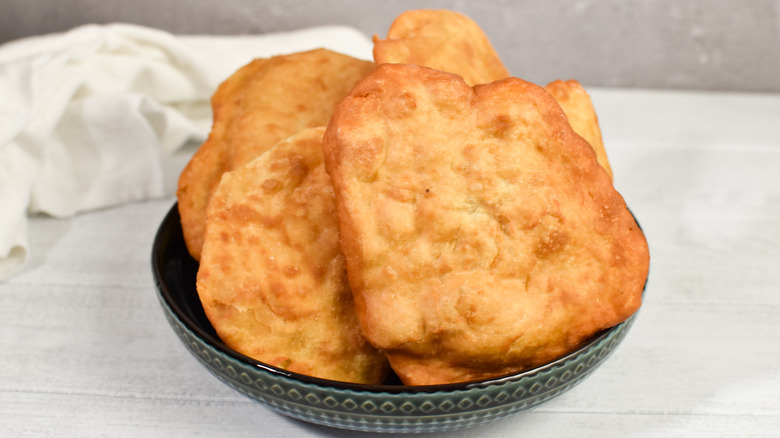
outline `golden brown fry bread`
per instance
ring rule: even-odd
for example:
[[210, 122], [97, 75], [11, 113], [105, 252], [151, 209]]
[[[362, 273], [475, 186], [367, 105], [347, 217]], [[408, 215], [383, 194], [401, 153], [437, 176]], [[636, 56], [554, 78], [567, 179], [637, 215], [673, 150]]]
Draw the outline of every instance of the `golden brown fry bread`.
[[412, 10], [403, 13], [397, 17], [391, 25], [386, 39], [382, 40], [375, 36], [373, 54], [376, 63], [404, 63], [420, 65], [461, 75], [469, 85], [491, 82], [508, 77], [509, 73], [478, 24], [464, 15], [449, 10]]
[[337, 106], [323, 140], [326, 167], [333, 180], [339, 214], [342, 247], [363, 332], [372, 343], [386, 353], [394, 370], [406, 385], [437, 384], [485, 378], [539, 366], [572, 351], [597, 332], [625, 320], [638, 309], [650, 259], [645, 238], [606, 173], [601, 170], [589, 145], [572, 130], [559, 105], [541, 87], [513, 78], [471, 88], [458, 76], [414, 65], [384, 64], [357, 84], [345, 100]]
[[[511, 76], [479, 26], [469, 18], [455, 12], [443, 10], [413, 10], [401, 14], [392, 24], [385, 41], [374, 36], [374, 57], [376, 63], [406, 63], [420, 65], [461, 75], [469, 85], [490, 83]], [[588, 94], [576, 80], [563, 81], [557, 80], [547, 85], [545, 89], [554, 96], [565, 112], [575, 132], [585, 138], [595, 151], [599, 162], [612, 178], [612, 172], [607, 157], [594, 107]]]
[[560, 104], [574, 131], [585, 139], [592, 147], [599, 162], [612, 179], [613, 174], [607, 157], [595, 109], [589, 95], [577, 80], [555, 80], [544, 87], [556, 100]]
[[336, 211], [332, 185], [322, 163], [321, 141], [324, 131], [324, 127], [307, 129], [281, 142], [257, 159], [224, 175], [209, 204], [205, 240], [197, 281], [197, 289], [207, 315], [222, 340], [234, 350], [266, 363], [302, 374], [335, 380], [374, 384], [381, 383], [387, 370], [386, 359], [365, 340], [361, 333], [346, 275], [344, 259], [339, 249]]
[[353, 58], [324, 49], [310, 51], [256, 60], [241, 68], [219, 86], [212, 98], [214, 121], [212, 130], [207, 140], [194, 155], [180, 176], [177, 194], [184, 236], [189, 252], [196, 260], [200, 258], [205, 222], [207, 202], [223, 173], [241, 166], [260, 155], [277, 142], [305, 128], [326, 125], [336, 103], [344, 97], [357, 80], [373, 69], [373, 63]]

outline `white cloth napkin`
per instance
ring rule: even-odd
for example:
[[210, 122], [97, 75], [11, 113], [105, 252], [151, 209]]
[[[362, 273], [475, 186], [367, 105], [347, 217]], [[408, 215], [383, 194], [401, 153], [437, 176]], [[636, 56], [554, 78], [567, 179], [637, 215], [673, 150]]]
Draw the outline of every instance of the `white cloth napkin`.
[[0, 282], [23, 268], [28, 256], [28, 219], [30, 214], [41, 213], [59, 217], [69, 217], [82, 211], [106, 207], [126, 202], [172, 195], [180, 168], [170, 166], [173, 155], [185, 145], [205, 140], [211, 125], [210, 98], [219, 83], [251, 59], [324, 47], [363, 59], [371, 59], [371, 41], [355, 29], [343, 27], [318, 27], [293, 32], [252, 36], [177, 36], [157, 30], [128, 24], [82, 26], [67, 32], [24, 39], [0, 45]]

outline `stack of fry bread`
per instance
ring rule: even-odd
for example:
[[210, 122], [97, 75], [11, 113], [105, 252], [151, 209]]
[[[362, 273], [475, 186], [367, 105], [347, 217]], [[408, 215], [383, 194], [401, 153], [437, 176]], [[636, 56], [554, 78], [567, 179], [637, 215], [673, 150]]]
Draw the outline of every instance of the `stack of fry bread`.
[[445, 10], [410, 10], [395, 18], [385, 38], [374, 37], [373, 63], [323, 49], [254, 60], [223, 82], [212, 97], [214, 119], [211, 133], [180, 175], [177, 197], [185, 241], [192, 257], [198, 260], [197, 291], [209, 320], [224, 343], [241, 354], [285, 370], [325, 379], [366, 384], [382, 384], [391, 369], [404, 385], [434, 385], [486, 379], [532, 369], [575, 351], [600, 332], [626, 320], [639, 309], [649, 266], [647, 240], [615, 187], [593, 103], [577, 80], [555, 80], [543, 87], [510, 75], [478, 23], [461, 14]]

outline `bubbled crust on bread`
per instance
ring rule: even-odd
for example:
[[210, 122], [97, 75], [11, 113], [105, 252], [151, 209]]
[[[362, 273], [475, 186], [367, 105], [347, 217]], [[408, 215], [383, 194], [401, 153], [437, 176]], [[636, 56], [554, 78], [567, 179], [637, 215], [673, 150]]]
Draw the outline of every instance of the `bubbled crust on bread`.
[[406, 11], [398, 16], [390, 26], [386, 39], [381, 39], [377, 36], [373, 37], [374, 44], [373, 55], [376, 63], [403, 63], [420, 65], [459, 74], [471, 85], [490, 82], [508, 77], [509, 73], [483, 31], [476, 22], [464, 15], [449, 10], [427, 10], [423, 9]]
[[624, 320], [638, 309], [649, 262], [646, 240], [607, 175], [600, 167], [590, 146], [574, 133], [559, 105], [541, 87], [513, 78], [471, 88], [458, 76], [419, 66], [385, 64], [359, 82], [333, 114], [323, 144], [326, 167], [333, 180], [339, 214], [342, 247], [363, 332], [372, 343], [386, 352], [391, 365], [406, 385], [435, 384], [479, 379], [535, 367], [568, 353], [597, 332]]
[[304, 130], [272, 147], [266, 154], [233, 171], [225, 173], [210, 202], [202, 258], [197, 277], [197, 289], [206, 314], [221, 339], [234, 350], [263, 362], [298, 373], [334, 380], [373, 384], [382, 383], [387, 369], [386, 358], [367, 342], [361, 332], [347, 280], [344, 259], [339, 249], [336, 209], [332, 185], [322, 163], [321, 141], [324, 131], [322, 127]]
[[326, 125], [335, 106], [348, 92], [355, 83], [374, 68], [373, 63], [323, 49], [307, 51], [255, 60], [238, 70], [222, 83], [212, 98], [214, 121], [209, 137], [198, 150], [179, 176], [177, 195], [184, 236], [189, 252], [197, 261], [200, 257], [208, 202], [223, 173], [235, 169], [257, 157], [279, 141], [303, 129]]

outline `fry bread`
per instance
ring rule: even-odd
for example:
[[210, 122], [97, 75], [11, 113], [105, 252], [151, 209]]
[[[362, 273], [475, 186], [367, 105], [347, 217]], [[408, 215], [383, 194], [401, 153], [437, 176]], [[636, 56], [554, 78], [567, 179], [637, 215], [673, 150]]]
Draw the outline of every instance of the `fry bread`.
[[177, 193], [185, 241], [191, 255], [198, 261], [203, 241], [207, 203], [222, 174], [246, 163], [260, 155], [277, 142], [305, 128], [326, 125], [336, 103], [344, 97], [357, 80], [373, 69], [373, 63], [353, 58], [324, 49], [255, 60], [237, 71], [222, 83], [212, 98], [214, 121], [209, 137], [194, 155], [180, 176]]
[[386, 39], [382, 40], [377, 36], [373, 37], [374, 45], [373, 53], [376, 64], [387, 63], [403, 63], [421, 65], [461, 75], [469, 85], [491, 82], [508, 77], [509, 73], [483, 31], [475, 21], [461, 14], [446, 10], [410, 10], [399, 15], [390, 26]]
[[[463, 15], [448, 10], [413, 10], [400, 14], [390, 27], [387, 38], [383, 41], [374, 35], [374, 58], [376, 63], [405, 63], [419, 65], [461, 75], [468, 85], [484, 84], [507, 78], [510, 74], [491, 45], [487, 37], [477, 23]], [[607, 157], [594, 107], [588, 94], [576, 80], [563, 81], [556, 80], [544, 87], [561, 105], [575, 132], [585, 138], [595, 151], [599, 162], [612, 178], [612, 172]]]
[[638, 309], [650, 259], [645, 238], [607, 174], [602, 171], [588, 143], [573, 131], [560, 106], [544, 89], [515, 77], [472, 88], [459, 76], [416, 65], [383, 64], [361, 81], [337, 107], [322, 141], [326, 168], [333, 180], [339, 216], [342, 248], [362, 330], [371, 343], [386, 353], [391, 365], [406, 385], [438, 384], [487, 378], [536, 367], [574, 350], [598, 331], [622, 322]]
[[346, 275], [344, 259], [339, 249], [336, 211], [332, 185], [322, 163], [321, 142], [325, 127], [304, 130], [281, 142], [255, 160], [224, 175], [209, 204], [205, 240], [197, 281], [197, 290], [207, 316], [221, 339], [234, 350], [263, 362], [295, 372], [333, 380], [374, 384], [381, 383], [387, 370], [386, 359], [364, 339], [361, 333]]
[[599, 163], [612, 179], [613, 175], [602, 139], [602, 136], [594, 106], [589, 95], [577, 80], [555, 80], [544, 87], [556, 100], [560, 104], [574, 131], [585, 139], [592, 147]]

